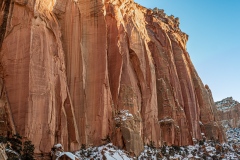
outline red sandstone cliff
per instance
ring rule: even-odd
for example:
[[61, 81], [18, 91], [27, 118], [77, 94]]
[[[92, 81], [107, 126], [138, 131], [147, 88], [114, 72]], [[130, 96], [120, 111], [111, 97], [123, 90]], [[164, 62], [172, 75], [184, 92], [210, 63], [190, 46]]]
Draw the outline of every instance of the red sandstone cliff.
[[192, 138], [200, 139], [203, 131], [207, 136], [222, 139], [222, 132], [215, 120], [214, 115], [215, 110], [211, 92], [208, 87], [203, 85], [191, 61], [186, 48], [188, 36], [179, 29], [179, 18], [165, 15], [161, 9], [149, 10], [135, 3], [131, 0], [108, 0], [104, 1], [92, 0], [0, 0], [1, 46], [1, 107], [7, 114], [6, 126], [13, 132], [18, 132], [26, 138], [32, 140], [36, 149], [36, 153], [48, 153], [54, 143], [60, 143], [64, 145], [65, 150], [78, 150], [81, 144], [94, 145], [100, 145], [103, 138], [109, 136], [114, 144], [137, 154], [143, 149], [143, 145], [153, 141], [157, 145], [161, 145], [165, 140], [168, 144], [183, 145], [192, 144]]

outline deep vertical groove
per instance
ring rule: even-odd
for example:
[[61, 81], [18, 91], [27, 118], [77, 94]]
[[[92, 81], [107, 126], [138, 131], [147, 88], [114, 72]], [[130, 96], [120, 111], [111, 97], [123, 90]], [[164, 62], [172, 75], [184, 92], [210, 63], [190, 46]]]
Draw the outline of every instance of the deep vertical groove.
[[8, 17], [10, 8], [11, 0], [3, 0], [5, 1], [1, 4], [4, 5], [4, 14], [2, 23], [0, 27], [0, 50], [2, 47], [2, 45], [6, 31]]

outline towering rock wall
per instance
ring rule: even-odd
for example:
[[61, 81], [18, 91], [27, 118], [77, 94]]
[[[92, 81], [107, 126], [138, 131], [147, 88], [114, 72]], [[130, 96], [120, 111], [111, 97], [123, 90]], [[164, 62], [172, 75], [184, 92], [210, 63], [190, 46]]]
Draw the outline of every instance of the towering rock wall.
[[33, 141], [36, 153], [48, 153], [54, 143], [60, 143], [64, 145], [65, 150], [78, 150], [82, 144], [93, 145], [99, 145], [103, 143], [102, 139], [110, 139], [116, 145], [137, 154], [143, 149], [143, 145], [153, 142], [158, 146], [164, 144], [186, 145], [192, 143], [192, 138], [201, 139], [202, 131], [209, 137], [213, 137], [222, 140], [222, 130], [215, 121], [213, 103], [211, 92], [208, 87], [203, 85], [194, 67], [186, 50], [186, 44], [188, 36], [179, 29], [179, 19], [165, 15], [163, 11], [157, 9], [149, 10], [135, 3], [131, 0], [109, 0], [105, 1], [93, 0], [13, 0], [8, 4], [9, 0], [1, 0], [1, 43], [1, 74], [5, 96], [2, 100], [7, 103], [5, 110], [9, 109], [8, 124], [25, 138]]

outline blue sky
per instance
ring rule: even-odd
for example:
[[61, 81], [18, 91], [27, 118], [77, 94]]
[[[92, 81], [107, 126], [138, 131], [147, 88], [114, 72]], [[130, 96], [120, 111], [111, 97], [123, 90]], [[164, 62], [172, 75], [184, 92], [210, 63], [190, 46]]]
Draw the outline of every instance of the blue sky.
[[240, 0], [136, 0], [134, 1], [148, 8], [152, 8], [157, 7], [164, 10], [169, 15], [173, 14], [176, 17], [180, 17], [180, 26], [181, 30], [189, 35], [189, 40], [187, 45], [187, 49], [195, 67], [204, 84], [208, 84], [212, 91], [215, 102], [225, 98], [231, 96], [236, 100], [240, 102]]

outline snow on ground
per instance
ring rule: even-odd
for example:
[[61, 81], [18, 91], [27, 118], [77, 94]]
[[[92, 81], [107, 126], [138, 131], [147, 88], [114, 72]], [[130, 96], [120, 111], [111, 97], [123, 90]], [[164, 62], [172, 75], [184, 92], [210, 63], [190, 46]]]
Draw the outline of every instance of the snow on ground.
[[118, 148], [111, 143], [109, 143], [107, 144], [102, 146], [96, 147], [91, 147], [86, 149], [82, 149], [79, 151], [75, 152], [75, 155], [81, 159], [84, 160], [92, 160], [90, 159], [99, 160], [105, 159], [110, 160], [129, 160], [133, 159], [131, 158], [130, 157], [126, 151], [118, 149]]
[[76, 160], [76, 155], [73, 154], [69, 152], [61, 152], [60, 154], [56, 159], [56, 160], [60, 160], [58, 159], [62, 157], [65, 155], [70, 159], [72, 160]]
[[226, 143], [220, 144], [217, 140], [195, 141], [195, 145], [183, 146], [180, 147], [176, 146], [164, 146], [160, 148], [156, 148], [153, 144], [148, 146], [144, 146], [143, 152], [137, 157], [133, 157], [127, 152], [118, 148], [111, 143], [102, 146], [89, 148], [80, 150], [75, 153], [76, 156], [83, 160], [92, 160], [90, 159], [99, 160], [105, 159], [110, 160], [160, 160], [158, 159], [167, 160], [181, 160], [198, 159], [203, 160], [201, 159], [208, 160], [236, 160], [240, 159], [240, 128], [233, 129], [229, 129], [226, 133], [228, 139]]
[[216, 102], [215, 103], [217, 107], [217, 110], [221, 111], [226, 112], [230, 110], [235, 107], [235, 106], [239, 104], [239, 102], [234, 100], [233, 99], [232, 97], [228, 97], [220, 101]]

